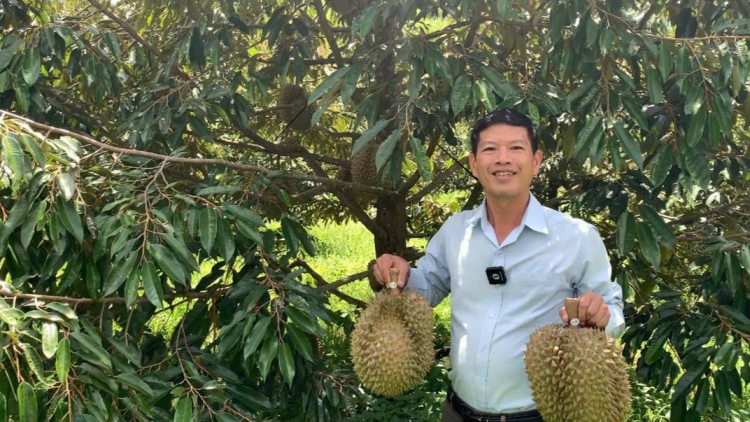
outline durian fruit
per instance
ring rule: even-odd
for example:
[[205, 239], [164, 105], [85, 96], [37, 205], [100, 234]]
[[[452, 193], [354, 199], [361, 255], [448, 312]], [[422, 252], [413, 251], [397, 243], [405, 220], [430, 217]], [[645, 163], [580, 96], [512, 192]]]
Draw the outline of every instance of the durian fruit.
[[[379, 174], [375, 163], [377, 151], [381, 144], [375, 140], [372, 140], [358, 151], [351, 159], [351, 178], [353, 183], [369, 186], [378, 187], [382, 187]], [[373, 193], [358, 191], [352, 194], [361, 205], [376, 199], [377, 195]]]
[[413, 388], [422, 381], [431, 368], [434, 358], [434, 340], [433, 336], [434, 322], [432, 309], [425, 299], [411, 289], [401, 292], [396, 283], [398, 272], [391, 268], [391, 282], [387, 288], [378, 292], [373, 300], [357, 320], [352, 334], [350, 350], [353, 362], [354, 370], [364, 387], [379, 395], [390, 397], [399, 395]]
[[631, 396], [627, 367], [617, 344], [602, 330], [578, 326], [578, 299], [566, 299], [565, 304], [570, 320], [570, 325], [552, 324], [538, 328], [530, 337], [524, 357], [526, 370], [537, 407], [545, 422], [624, 422], [630, 414]]
[[315, 104], [307, 105], [308, 97], [307, 91], [301, 86], [294, 84], [285, 84], [280, 87], [277, 102], [280, 108], [279, 115], [285, 124], [289, 124], [290, 127], [298, 131], [304, 132], [310, 129], [312, 117], [316, 110]]

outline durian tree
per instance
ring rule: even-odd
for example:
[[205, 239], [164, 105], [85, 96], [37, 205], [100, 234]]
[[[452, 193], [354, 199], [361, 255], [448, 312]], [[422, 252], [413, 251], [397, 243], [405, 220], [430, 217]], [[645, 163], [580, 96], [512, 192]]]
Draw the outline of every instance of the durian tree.
[[[614, 277], [627, 295], [624, 353], [640, 380], [672, 392], [671, 417], [674, 421], [700, 420], [702, 416], [727, 417], [750, 381], [750, 281], [748, 96], [750, 1], [736, 1], [356, 0], [265, 1], [155, 0], [0, 0], [0, 216], [0, 332], [0, 416], [21, 420], [338, 420], [356, 410], [361, 391], [350, 370], [327, 366], [319, 340], [326, 325], [351, 329], [351, 317], [334, 312], [326, 305], [331, 294], [364, 308], [365, 304], [336, 290], [367, 275], [367, 269], [339, 280], [325, 280], [305, 260], [316, 248], [306, 228], [315, 222], [355, 220], [372, 232], [377, 254], [389, 252], [416, 259], [421, 251], [406, 247], [410, 238], [429, 237], [449, 214], [481, 202], [481, 189], [466, 172], [468, 126], [480, 115], [498, 107], [515, 107], [529, 114], [536, 124], [546, 164], [532, 189], [544, 204], [595, 223], [609, 248]], [[465, 201], [457, 207], [442, 206], [435, 198], [444, 192], [459, 192]]]

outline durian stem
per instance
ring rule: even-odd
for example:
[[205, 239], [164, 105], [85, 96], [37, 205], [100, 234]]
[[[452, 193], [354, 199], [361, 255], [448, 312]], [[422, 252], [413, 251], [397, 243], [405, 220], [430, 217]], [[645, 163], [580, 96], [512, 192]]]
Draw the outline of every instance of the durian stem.
[[575, 298], [566, 298], [564, 306], [569, 318], [569, 326], [576, 327], [580, 326], [579, 315], [579, 299]]
[[390, 268], [390, 282], [388, 286], [390, 293], [391, 296], [397, 296], [400, 294], [400, 290], [398, 286], [398, 277], [399, 273], [398, 269], [394, 268]]

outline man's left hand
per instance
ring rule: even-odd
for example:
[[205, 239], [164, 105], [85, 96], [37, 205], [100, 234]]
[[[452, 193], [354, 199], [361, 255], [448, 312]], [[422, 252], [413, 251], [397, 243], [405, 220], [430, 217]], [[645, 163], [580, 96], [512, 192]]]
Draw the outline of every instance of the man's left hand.
[[[597, 327], [603, 330], [607, 325], [610, 318], [610, 312], [602, 296], [593, 292], [587, 292], [579, 298], [578, 318], [581, 326]], [[563, 305], [559, 312], [561, 319], [567, 324], [569, 321], [569, 317]]]

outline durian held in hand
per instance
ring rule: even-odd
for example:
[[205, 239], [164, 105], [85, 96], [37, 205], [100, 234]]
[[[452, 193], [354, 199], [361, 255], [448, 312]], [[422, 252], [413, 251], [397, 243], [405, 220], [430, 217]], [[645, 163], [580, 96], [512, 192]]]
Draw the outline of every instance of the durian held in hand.
[[570, 325], [556, 324], [545, 325], [536, 330], [530, 337], [524, 357], [526, 369], [537, 408], [545, 422], [624, 422], [630, 414], [631, 394], [627, 368], [617, 343], [600, 329], [580, 326], [578, 318], [578, 299], [567, 298], [565, 302], [565, 309], [570, 319]]
[[433, 311], [428, 302], [416, 292], [409, 290], [401, 291], [397, 286], [398, 270], [391, 268], [389, 285], [376, 294], [373, 300], [356, 321], [351, 340], [351, 352], [354, 369], [363, 386], [375, 394], [392, 397], [399, 395], [413, 388], [421, 382], [429, 371], [434, 361]]

